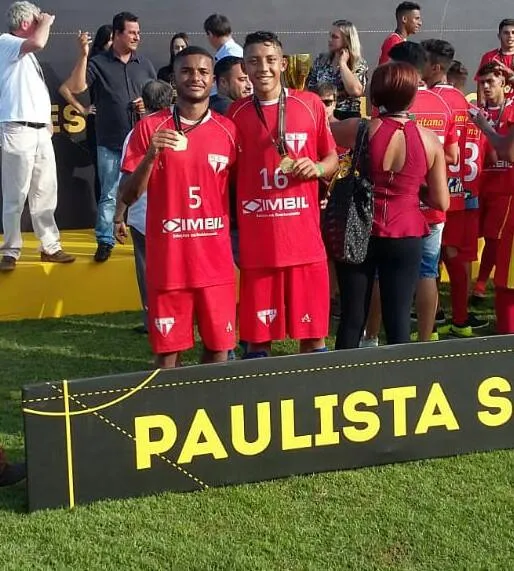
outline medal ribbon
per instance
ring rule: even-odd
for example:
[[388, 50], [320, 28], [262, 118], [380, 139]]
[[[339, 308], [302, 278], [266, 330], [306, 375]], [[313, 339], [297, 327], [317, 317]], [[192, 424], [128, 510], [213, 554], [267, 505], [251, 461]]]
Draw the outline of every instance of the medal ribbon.
[[182, 128], [180, 116], [180, 111], [177, 105], [173, 105], [173, 119], [175, 126], [176, 131], [183, 135], [191, 131], [201, 124], [207, 115], [209, 111], [209, 106], [205, 111], [201, 117], [192, 125], [185, 129]]
[[278, 115], [278, 136], [275, 140], [269, 128], [260, 103], [258, 99], [254, 94], [253, 98], [253, 103], [259, 119], [265, 128], [273, 145], [281, 157], [287, 156], [288, 154], [285, 142], [286, 105], [286, 94], [284, 88], [282, 88], [279, 98], [278, 104], [279, 108]]

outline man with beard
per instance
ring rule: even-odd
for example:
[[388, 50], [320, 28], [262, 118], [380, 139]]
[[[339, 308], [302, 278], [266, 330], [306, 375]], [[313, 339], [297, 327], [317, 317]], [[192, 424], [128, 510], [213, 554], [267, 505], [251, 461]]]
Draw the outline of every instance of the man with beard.
[[[241, 293], [240, 298], [240, 336], [249, 342], [248, 358], [264, 357], [270, 354], [272, 340], [283, 340], [287, 336], [300, 340], [300, 352], [324, 352], [329, 319], [329, 285], [326, 254], [320, 231], [320, 210], [318, 200], [318, 182], [321, 177], [330, 177], [338, 167], [336, 146], [328, 125], [325, 109], [317, 94], [283, 88], [281, 75], [286, 65], [280, 41], [274, 33], [261, 31], [247, 35], [244, 48], [245, 68], [254, 87], [254, 96], [235, 102], [228, 113], [237, 125], [240, 151], [237, 166], [237, 210], [240, 238]], [[317, 292], [313, 296], [313, 283]]]
[[227, 56], [217, 62], [214, 68], [214, 73], [218, 92], [210, 97], [210, 108], [224, 116], [233, 102], [252, 93], [252, 86], [248, 78], [242, 67], [243, 59], [233, 56]]
[[159, 367], [174, 367], [179, 364], [179, 353], [194, 346], [194, 316], [198, 321], [198, 328], [204, 344], [203, 363], [227, 361], [227, 352], [235, 346], [236, 295], [234, 270], [229, 233], [229, 181], [230, 169], [236, 158], [235, 128], [232, 122], [209, 111], [209, 95], [213, 82], [213, 58], [204, 48], [190, 46], [177, 55], [174, 62], [177, 100], [174, 106], [143, 118], [137, 125], [127, 147], [121, 170], [126, 174], [119, 184], [124, 203], [131, 204], [147, 190], [146, 250], [149, 327], [150, 341]]

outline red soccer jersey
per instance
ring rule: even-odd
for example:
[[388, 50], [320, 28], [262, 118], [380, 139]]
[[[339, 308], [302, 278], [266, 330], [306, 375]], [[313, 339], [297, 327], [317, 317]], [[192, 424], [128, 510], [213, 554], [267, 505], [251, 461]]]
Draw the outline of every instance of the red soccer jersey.
[[[260, 103], [270, 134], [259, 118], [253, 101], [251, 97], [234, 102], [228, 113], [238, 128], [238, 142], [240, 151], [237, 162], [237, 202], [241, 268], [251, 269], [283, 267], [313, 263], [327, 259], [320, 231], [320, 214], [318, 198], [318, 180], [301, 181], [290, 174], [284, 174], [279, 167], [280, 156], [271, 139], [278, 137], [278, 101]], [[315, 161], [322, 159], [337, 148], [329, 127], [324, 107], [318, 96], [312, 93], [288, 89], [286, 100], [285, 137], [288, 153], [294, 159], [308, 157]]]
[[[457, 142], [458, 140], [453, 116], [448, 106], [440, 96], [425, 87], [419, 87], [416, 97], [409, 111], [416, 117], [416, 121], [419, 126], [429, 129], [435, 133], [445, 148]], [[422, 209], [428, 224], [437, 224], [446, 220], [445, 213], [422, 205]]]
[[[148, 185], [147, 225], [146, 230], [146, 259], [148, 283], [154, 288], [171, 290], [197, 288], [233, 282], [235, 278], [229, 231], [229, 170], [236, 158], [235, 127], [231, 121], [215, 113], [209, 112], [204, 121], [186, 134], [188, 142], [187, 151], [164, 150], [156, 157]], [[175, 129], [171, 111], [167, 109], [150, 115], [139, 121], [129, 142], [122, 166], [122, 172], [131, 173], [136, 169], [145, 155], [154, 132], [160, 129]], [[189, 123], [182, 118], [186, 131]]]
[[[494, 49], [484, 54], [481, 59], [477, 72], [482, 66], [495, 60], [497, 60], [501, 62], [507, 67], [514, 69], [514, 54], [503, 54], [500, 49]], [[478, 77], [478, 75], [475, 75], [475, 81]]]
[[469, 120], [467, 130], [466, 150], [464, 157], [464, 186], [466, 194], [466, 209], [474, 209], [478, 208], [478, 202], [477, 198], [479, 193], [480, 178], [482, 170], [484, 149], [482, 133], [478, 127]]
[[448, 184], [450, 192], [450, 211], [465, 210], [465, 193], [463, 184], [464, 178], [464, 159], [466, 152], [466, 146], [469, 104], [464, 95], [457, 89], [451, 85], [447, 84], [437, 84], [431, 89], [436, 93], [442, 97], [452, 112], [457, 132], [459, 143], [459, 165], [448, 165]]
[[392, 48], [396, 45], [406, 40], [400, 35], [396, 32], [391, 33], [384, 41], [381, 48], [381, 53], [379, 59], [378, 65], [382, 65], [390, 60], [389, 53]]
[[[483, 153], [484, 151], [484, 162], [480, 184], [480, 191], [483, 192], [499, 194], [512, 194], [514, 191], [513, 187], [514, 181], [514, 173], [513, 164], [504, 160], [498, 159], [495, 152], [484, 137]], [[499, 134], [505, 135], [510, 129], [514, 123], [514, 106], [509, 99], [504, 107], [487, 108], [490, 123]]]

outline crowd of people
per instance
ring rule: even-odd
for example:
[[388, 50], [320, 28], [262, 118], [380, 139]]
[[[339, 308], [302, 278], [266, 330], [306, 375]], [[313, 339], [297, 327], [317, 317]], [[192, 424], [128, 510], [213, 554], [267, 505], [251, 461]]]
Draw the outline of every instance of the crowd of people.
[[[499, 27], [500, 48], [484, 54], [476, 74], [478, 101], [471, 105], [463, 94], [468, 73], [449, 41], [434, 38], [418, 43], [408, 40], [422, 29], [421, 6], [405, 1], [396, 8], [396, 30], [384, 40], [372, 78], [354, 24], [344, 19], [332, 22], [326, 51], [315, 58], [303, 91], [292, 88], [283, 82], [287, 62], [280, 40], [272, 31], [247, 34], [243, 47], [233, 39], [229, 18], [215, 13], [204, 21], [204, 30], [214, 53], [191, 44], [187, 33], [179, 32], [170, 39], [170, 62], [159, 70], [139, 51], [140, 29], [138, 16], [123, 11], [97, 30], [94, 40], [88, 32], [78, 33], [79, 58], [58, 91], [87, 121], [87, 136], [95, 166], [97, 211], [95, 262], [107, 262], [115, 245], [131, 235], [145, 320], [141, 330], [148, 333], [159, 367], [177, 366], [181, 352], [192, 346], [195, 319], [205, 346], [203, 362], [223, 362], [236, 344], [237, 331], [244, 342], [245, 359], [269, 356], [272, 342], [288, 336], [299, 340], [301, 352], [323, 352], [331, 315], [340, 320], [336, 343], [338, 349], [377, 345], [382, 318], [388, 344], [436, 340], [441, 331], [466, 338], [488, 323], [468, 310], [470, 295], [474, 303], [482, 301], [494, 266], [498, 333], [514, 333], [514, 294], [509, 260], [512, 242], [510, 127], [513, 122], [511, 99], [514, 76], [514, 20], [503, 20]], [[1, 248], [0, 271], [14, 271], [21, 252], [20, 217], [27, 197], [42, 260], [67, 264], [75, 259], [62, 250], [54, 216], [57, 199], [57, 182], [51, 135], [50, 98], [36, 55], [47, 43], [54, 18], [27, 1], [12, 3], [7, 15], [9, 32], [0, 36], [0, 107], [4, 242]], [[374, 190], [374, 219], [366, 260], [361, 265], [328, 259], [320, 228], [321, 194], [354, 147], [367, 94], [372, 105], [369, 126], [369, 164]], [[444, 262], [450, 279], [452, 315], [448, 321], [438, 305], [439, 269]], [[479, 235], [486, 239], [478, 280], [471, 286], [471, 263], [477, 259]], [[409, 323], [415, 317], [419, 330], [412, 336]], [[82, 105], [80, 94], [88, 91], [90, 105]], [[241, 272], [238, 292], [234, 262]]]

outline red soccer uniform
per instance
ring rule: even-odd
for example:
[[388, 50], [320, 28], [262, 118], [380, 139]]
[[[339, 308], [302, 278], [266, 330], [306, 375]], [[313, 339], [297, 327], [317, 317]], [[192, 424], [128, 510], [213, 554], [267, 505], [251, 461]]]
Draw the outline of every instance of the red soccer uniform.
[[446, 102], [452, 113], [457, 132], [459, 144], [459, 165], [448, 165], [448, 182], [451, 200], [449, 211], [459, 211], [465, 209], [465, 195], [463, 183], [464, 177], [464, 159], [466, 151], [466, 146], [469, 104], [464, 95], [457, 89], [451, 85], [447, 84], [437, 84], [431, 89], [436, 93]]
[[[419, 126], [429, 129], [435, 133], [445, 148], [457, 142], [458, 140], [453, 116], [448, 106], [440, 96], [425, 87], [419, 87], [416, 97], [409, 111], [416, 117], [416, 121]], [[422, 205], [422, 209], [428, 224], [436, 224], [446, 221], [445, 213]]]
[[479, 128], [473, 122], [468, 121], [466, 147], [464, 158], [464, 186], [466, 194], [466, 209], [476, 209], [478, 205], [479, 188], [483, 162], [483, 153], [484, 147], [482, 134]]
[[[505, 222], [505, 215], [509, 201], [509, 195], [513, 194], [514, 176], [514, 168], [510, 162], [498, 159], [495, 152], [485, 138], [482, 147], [484, 159], [484, 163], [480, 181], [480, 234], [486, 238], [497, 239]], [[488, 108], [489, 115], [491, 124], [499, 134], [505, 135], [514, 123], [514, 107], [509, 100], [504, 107]]]
[[[252, 97], [236, 101], [228, 112], [237, 127], [240, 150], [237, 165], [237, 201], [241, 267], [249, 269], [286, 267], [323, 261], [327, 258], [320, 231], [320, 212], [318, 200], [318, 180], [302, 181], [289, 174], [283, 174], [279, 167], [280, 156], [273, 144], [269, 133], [258, 117]], [[317, 94], [288, 89], [286, 100], [286, 142], [289, 155], [294, 159], [308, 157], [315, 161], [322, 159], [337, 148], [329, 128], [324, 107]], [[261, 102], [266, 124], [274, 131], [270, 134], [277, 139], [278, 103]]]
[[[234, 347], [235, 305], [235, 276], [229, 231], [229, 169], [236, 159], [235, 127], [231, 121], [210, 111], [202, 122], [187, 132], [187, 149], [182, 151], [168, 149], [162, 150], [155, 160], [147, 188], [148, 197], [146, 233], [146, 270], [150, 324], [150, 339], [155, 353], [169, 353], [183, 350], [193, 346], [193, 317], [196, 312], [202, 337], [209, 350], [221, 351]], [[134, 172], [145, 155], [152, 136], [159, 129], [175, 129], [171, 110], [167, 109], [148, 116], [137, 124], [128, 144], [121, 170], [128, 173]], [[182, 118], [186, 132], [189, 123]]]
[[[320, 231], [320, 215], [317, 180], [303, 181], [281, 171], [279, 154], [272, 141], [278, 138], [278, 101], [260, 103], [267, 126], [260, 120], [252, 98], [245, 98], [234, 103], [229, 112], [238, 129], [238, 141], [240, 149], [237, 165], [237, 203], [240, 238], [241, 287], [240, 304], [240, 337], [254, 343], [262, 343], [283, 338], [287, 335], [299, 339], [320, 339], [328, 333], [329, 301], [328, 273], [325, 250]], [[316, 94], [288, 89], [286, 95], [285, 140], [289, 156], [295, 160], [306, 156], [315, 162], [335, 151], [336, 146], [327, 121], [325, 108]], [[315, 283], [318, 293], [313, 297], [311, 285]]]
[[390, 60], [389, 53], [392, 48], [396, 45], [406, 40], [396, 32], [391, 33], [384, 41], [381, 48], [381, 53], [379, 59], [378, 66], [388, 62]]

